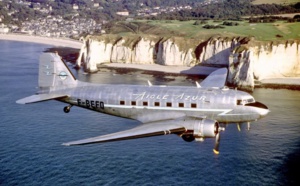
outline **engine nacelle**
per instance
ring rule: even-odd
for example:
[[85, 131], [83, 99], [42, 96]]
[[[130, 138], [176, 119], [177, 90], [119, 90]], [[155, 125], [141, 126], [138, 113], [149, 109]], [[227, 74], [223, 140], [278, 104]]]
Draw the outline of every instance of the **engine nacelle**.
[[184, 126], [189, 126], [187, 132], [181, 135], [181, 136], [185, 141], [190, 142], [194, 140], [196, 139], [194, 138], [201, 140], [205, 138], [215, 138], [219, 131], [219, 126], [218, 122], [214, 120], [205, 119], [199, 120], [201, 119], [195, 119], [193, 120], [185, 120], [184, 122]]
[[214, 120], [204, 119], [203, 120], [195, 121], [194, 127], [193, 134], [195, 138], [211, 138], [215, 137], [218, 132], [219, 125], [217, 121]]

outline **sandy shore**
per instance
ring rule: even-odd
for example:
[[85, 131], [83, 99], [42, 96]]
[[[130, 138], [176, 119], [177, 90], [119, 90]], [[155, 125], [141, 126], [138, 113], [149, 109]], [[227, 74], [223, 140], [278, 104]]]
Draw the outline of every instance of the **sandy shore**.
[[28, 42], [35, 43], [46, 44], [61, 47], [67, 47], [79, 49], [81, 48], [82, 44], [80, 41], [73, 40], [69, 39], [55, 38], [43, 37], [39, 36], [35, 36], [16, 34], [0, 34], [0, 40], [6, 40], [15, 41]]
[[300, 77], [287, 77], [285, 78], [276, 78], [262, 79], [260, 82], [263, 84], [277, 84], [292, 85], [300, 85]]
[[108, 67], [121, 68], [130, 68], [142, 70], [155, 71], [167, 73], [182, 74], [201, 75], [208, 75], [212, 72], [218, 68], [212, 67], [196, 66], [192, 67], [180, 66], [167, 66], [156, 64], [134, 64], [114, 63], [110, 63], [108, 64], [107, 64], [102, 65]]

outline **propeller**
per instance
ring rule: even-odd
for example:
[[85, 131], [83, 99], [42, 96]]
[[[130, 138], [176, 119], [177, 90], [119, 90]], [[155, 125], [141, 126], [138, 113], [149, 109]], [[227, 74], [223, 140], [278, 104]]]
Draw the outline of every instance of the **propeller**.
[[220, 133], [219, 131], [216, 135], [215, 140], [215, 145], [213, 151], [215, 154], [219, 154], [219, 150], [220, 138]]
[[217, 156], [219, 153], [220, 138], [220, 132], [225, 130], [225, 128], [223, 127], [219, 127], [218, 126], [216, 135], [215, 140], [215, 145], [213, 151]]

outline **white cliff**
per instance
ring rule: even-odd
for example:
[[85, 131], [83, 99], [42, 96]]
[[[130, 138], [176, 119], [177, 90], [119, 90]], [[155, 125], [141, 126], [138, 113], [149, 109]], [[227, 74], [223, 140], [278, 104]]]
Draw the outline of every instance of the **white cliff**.
[[244, 46], [238, 47], [234, 50], [229, 58], [229, 69], [228, 82], [239, 87], [245, 87], [247, 86], [253, 89], [254, 85], [254, 80], [260, 80], [272, 78], [281, 78], [296, 77], [300, 77], [300, 44], [297, 42], [285, 43], [280, 43], [276, 44], [272, 43], [262, 44], [252, 43]]
[[154, 64], [155, 62], [155, 57], [153, 56], [156, 56], [155, 46], [156, 42], [150, 39], [144, 38], [140, 38], [135, 44], [132, 51], [132, 56], [131, 63], [140, 64]]
[[273, 44], [251, 47], [250, 50], [253, 51], [252, 54], [251, 59], [254, 66], [253, 72], [255, 77], [259, 80], [269, 78], [274, 78], [291, 77], [300, 76], [300, 44], [296, 42], [291, 43], [287, 42], [282, 44]]
[[252, 52], [248, 50], [242, 50], [245, 48], [241, 47], [237, 47], [231, 54], [229, 57], [229, 68], [227, 80], [230, 85], [233, 85], [239, 88], [247, 89], [249, 90], [253, 90], [254, 86], [254, 84], [253, 63], [251, 63], [251, 59], [250, 57]]
[[103, 35], [101, 36], [89, 36], [84, 39], [84, 43], [82, 47], [77, 61], [77, 65], [83, 62], [86, 71], [96, 71], [99, 64], [106, 63], [155, 64], [174, 66], [192, 66], [201, 64], [206, 65], [220, 65], [229, 67], [228, 82], [236, 86], [241, 87], [254, 88], [254, 80], [259, 80], [267, 78], [290, 77], [300, 77], [300, 47], [299, 42], [276, 43], [257, 42], [248, 38], [211, 38], [206, 41], [176, 37], [172, 38], [161, 38], [154, 36], [130, 36], [122, 37], [115, 35]]
[[240, 45], [239, 39], [235, 38], [231, 39], [227, 38], [222, 38], [218, 37], [220, 38], [212, 38], [200, 45], [199, 46], [198, 50], [200, 50], [200, 54], [198, 58], [199, 62], [200, 63], [204, 64], [217, 65], [228, 65], [229, 61], [229, 57], [233, 49]]
[[[122, 38], [116, 42], [113, 46], [111, 52], [111, 56], [110, 61], [113, 63], [131, 63], [131, 58], [132, 56], [131, 49], [130, 47], [125, 45], [126, 40], [123, 38]], [[100, 62], [103, 63], [103, 61]]]
[[165, 40], [161, 40], [158, 44], [157, 60], [156, 61], [157, 64], [172, 66], [188, 66], [192, 65], [195, 61], [195, 59], [192, 54], [193, 50], [192, 46], [187, 47], [183, 49], [179, 47], [182, 43], [182, 39], [174, 38], [170, 38]]

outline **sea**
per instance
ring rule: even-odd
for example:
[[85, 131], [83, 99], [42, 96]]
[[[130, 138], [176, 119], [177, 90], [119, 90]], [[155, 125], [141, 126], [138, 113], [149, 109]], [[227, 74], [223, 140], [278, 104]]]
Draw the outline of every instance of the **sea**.
[[[251, 123], [251, 128], [247, 131], [247, 125], [243, 124], [239, 132], [236, 124], [228, 124], [221, 134], [220, 155], [213, 155], [214, 139], [207, 139], [203, 142], [186, 142], [175, 135], [171, 135], [91, 145], [65, 147], [62, 143], [115, 132], [135, 127], [139, 125], [138, 121], [111, 116], [75, 107], [67, 114], [63, 112], [63, 108], [66, 104], [55, 101], [50, 101], [33, 104], [23, 105], [16, 104], [16, 100], [36, 93], [38, 80], [38, 61], [40, 53], [53, 46], [40, 44], [0, 40], [0, 47], [0, 185], [73, 185], [202, 185], [300, 185], [300, 91], [281, 89], [256, 89], [252, 93], [256, 100], [262, 102], [268, 106], [271, 111], [266, 117]], [[154, 84], [193, 86], [196, 77], [155, 74], [138, 71], [122, 70], [122, 74], [117, 69], [102, 69], [97, 73], [89, 74], [73, 70], [79, 80], [97, 83], [128, 84], [147, 84], [148, 79]]]

